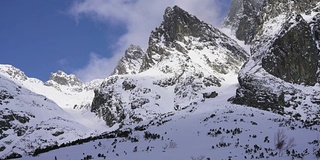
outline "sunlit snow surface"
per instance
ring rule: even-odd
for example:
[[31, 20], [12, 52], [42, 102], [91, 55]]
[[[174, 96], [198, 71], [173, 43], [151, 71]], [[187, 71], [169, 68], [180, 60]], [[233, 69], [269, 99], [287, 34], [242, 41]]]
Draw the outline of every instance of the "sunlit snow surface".
[[[90, 155], [95, 159], [104, 159], [97, 156], [102, 154], [108, 159], [116, 160], [149, 159], [199, 159], [203, 158], [218, 159], [248, 159], [265, 156], [262, 159], [291, 159], [291, 155], [287, 156], [284, 150], [282, 156], [270, 156], [271, 152], [276, 152], [274, 140], [275, 133], [279, 130], [284, 130], [288, 138], [294, 138], [296, 147], [292, 148], [298, 153], [305, 154], [304, 159], [314, 159], [313, 150], [317, 146], [307, 143], [318, 139], [320, 126], [304, 128], [302, 123], [295, 121], [290, 121], [288, 117], [284, 117], [264, 111], [244, 106], [230, 104], [227, 99], [235, 94], [238, 83], [236, 74], [228, 74], [223, 77], [222, 87], [215, 87], [211, 89], [218, 92], [219, 96], [213, 99], [208, 99], [203, 102], [199, 101], [194, 105], [180, 111], [168, 110], [161, 110], [163, 114], [155, 118], [142, 121], [137, 124], [123, 126], [123, 128], [130, 128], [134, 131], [128, 136], [138, 139], [138, 142], [132, 142], [127, 138], [121, 138], [101, 139], [79, 145], [58, 149], [32, 157], [26, 156], [20, 159], [62, 159], [67, 160], [82, 159]], [[159, 134], [161, 138], [155, 139], [144, 139], [145, 131], [155, 134]], [[144, 81], [153, 81], [149, 78], [142, 75], [132, 75], [136, 78]], [[149, 126], [143, 131], [137, 131], [133, 128], [143, 125]], [[168, 92], [163, 89], [155, 90], [155, 92]], [[167, 95], [168, 97], [163, 97], [166, 104], [166, 99], [170, 99], [171, 95]], [[172, 105], [173, 102], [167, 101], [168, 105]], [[240, 132], [233, 132], [237, 129]], [[168, 90], [173, 89], [168, 86]], [[221, 130], [221, 134], [216, 133]], [[157, 77], [155, 74], [151, 77]]]
[[[6, 92], [12, 95], [13, 99], [7, 99], [3, 101], [0, 110], [2, 114], [0, 116], [6, 123], [11, 125], [12, 127], [1, 134], [6, 137], [0, 139], [0, 147], [6, 147], [0, 154], [0, 158], [14, 152], [24, 155], [28, 154], [37, 148], [55, 144], [60, 144], [78, 139], [102, 133], [111, 129], [105, 126], [105, 123], [85, 108], [80, 109], [74, 106], [84, 105], [87, 103], [91, 103], [93, 96], [93, 90], [89, 90], [78, 92], [69, 91], [61, 86], [60, 91], [53, 87], [45, 86], [44, 83], [36, 79], [26, 77], [22, 71], [9, 65], [0, 65], [0, 88], [1, 92]], [[18, 120], [10, 121], [4, 116], [15, 114], [14, 118]], [[19, 117], [23, 117], [29, 119], [27, 122], [19, 121]], [[21, 135], [17, 135], [17, 131], [21, 130]]]
[[[244, 106], [237, 105], [233, 105], [227, 102], [227, 98], [233, 95], [237, 86], [236, 77], [231, 76], [218, 91], [221, 96], [204, 102], [199, 102], [196, 106], [191, 106], [184, 110], [171, 112], [153, 120], [142, 121], [138, 124], [131, 126], [125, 126], [122, 128], [132, 128], [133, 132], [130, 136], [138, 139], [138, 142], [132, 142], [126, 138], [104, 139], [98, 140], [80, 145], [60, 149], [45, 153], [35, 157], [25, 157], [21, 159], [55, 159], [80, 159], [90, 155], [95, 159], [99, 159], [97, 154], [104, 154], [107, 159], [119, 160], [146, 159], [190, 159], [194, 158], [227, 159], [251, 159], [251, 157], [260, 157], [263, 153], [265, 160], [267, 156], [271, 159], [291, 159], [291, 156], [287, 156], [285, 152], [280, 156], [270, 156], [271, 151], [276, 153], [274, 139], [275, 133], [279, 130], [284, 130], [288, 138], [294, 138], [296, 147], [292, 148], [298, 153], [302, 153], [307, 149], [309, 154], [304, 157], [306, 159], [314, 159], [313, 150], [315, 146], [307, 143], [314, 141], [319, 135], [320, 126], [315, 126], [311, 128], [300, 128], [304, 126], [300, 122], [294, 121], [289, 121], [289, 118], [267, 112]], [[146, 131], [160, 135], [160, 139], [144, 139], [144, 131], [134, 131], [134, 126], [150, 125]], [[241, 133], [232, 134], [231, 130], [235, 130], [237, 127]], [[218, 144], [225, 144], [228, 146], [222, 147]], [[220, 129], [221, 134], [214, 134]], [[164, 123], [156, 126], [157, 122]], [[155, 125], [151, 125], [153, 121]]]
[[[105, 80], [117, 77], [118, 81], [111, 87], [113, 92], [119, 95], [121, 101], [129, 108], [131, 102], [138, 98], [146, 98], [151, 101], [142, 107], [132, 111], [134, 115], [139, 115], [143, 117], [142, 122], [132, 123], [126, 118], [122, 129], [130, 128], [132, 131], [129, 137], [104, 139], [100, 139], [79, 145], [57, 149], [34, 157], [25, 156], [21, 159], [79, 159], [91, 156], [95, 159], [103, 159], [101, 155], [113, 160], [152, 159], [194, 159], [198, 160], [205, 159], [271, 159], [289, 159], [300, 154], [305, 159], [316, 159], [314, 151], [319, 149], [319, 145], [311, 143], [320, 139], [320, 126], [315, 125], [310, 127], [299, 121], [265, 111], [245, 106], [231, 104], [228, 99], [235, 95], [238, 86], [237, 73], [241, 65], [231, 68], [224, 74], [215, 71], [207, 64], [207, 60], [219, 64], [225, 64], [228, 59], [227, 55], [228, 51], [222, 48], [198, 43], [197, 39], [192, 37], [185, 37], [186, 41], [191, 41], [190, 46], [177, 42], [183, 49], [188, 50], [188, 54], [184, 54], [174, 49], [170, 49], [171, 54], [148, 70], [134, 75], [114, 75]], [[32, 126], [38, 124], [58, 127], [54, 131], [48, 130], [37, 130], [25, 138], [32, 143], [27, 143], [13, 135], [11, 139], [15, 140], [9, 146], [26, 146], [30, 144], [44, 145], [51, 144], [36, 140], [43, 138], [61, 143], [74, 140], [83, 137], [115, 129], [118, 125], [108, 129], [105, 124], [86, 109], [87, 104], [90, 104], [94, 95], [92, 89], [75, 92], [69, 87], [59, 86], [60, 90], [56, 88], [46, 86], [40, 81], [28, 78], [27, 80], [18, 80], [13, 82], [7, 79], [1, 80], [1, 84], [12, 83], [18, 83], [2, 86], [11, 86], [8, 90], [14, 90], [18, 86], [22, 86], [23, 94], [17, 96], [21, 101], [13, 101], [18, 104], [9, 107], [15, 107], [31, 103], [34, 98], [37, 103], [44, 104], [50, 110], [32, 109], [32, 113], [36, 114], [39, 118], [35, 122], [31, 121]], [[185, 80], [195, 75], [195, 73], [201, 73], [204, 77], [212, 75], [216, 76], [221, 82], [221, 87], [215, 86], [203, 87], [194, 95], [191, 87], [182, 89], [190, 95], [181, 98], [175, 94], [175, 86], [162, 87], [154, 84], [158, 81], [173, 78], [180, 78], [178, 85], [183, 86]], [[296, 146], [289, 149], [290, 154], [283, 150], [281, 155], [271, 155], [277, 152], [274, 139], [275, 135], [279, 130], [283, 130], [288, 139], [294, 138]], [[266, 38], [271, 38], [281, 30], [281, 24], [286, 20], [284, 14], [267, 21], [260, 34]], [[317, 87], [307, 87], [285, 83], [283, 87], [299, 89], [311, 95]], [[121, 84], [125, 81], [133, 82], [137, 87], [130, 92], [124, 92]], [[268, 75], [270, 79], [268, 84], [275, 87], [279, 80], [271, 76], [264, 71], [260, 71], [256, 74], [261, 77]], [[256, 71], [256, 62], [251, 58], [247, 64], [249, 70], [242, 70], [242, 74], [252, 71]], [[204, 99], [201, 94], [213, 92], [219, 93], [217, 97], [210, 99]], [[51, 136], [55, 131], [60, 129], [69, 132], [61, 137]], [[303, 119], [307, 119], [309, 115], [304, 107], [294, 111], [301, 113]], [[146, 131], [159, 135], [159, 138], [148, 139], [144, 137]], [[237, 41], [248, 53], [251, 48], [241, 42]], [[146, 126], [146, 130], [134, 130], [138, 126]], [[302, 15], [308, 22], [314, 14], [310, 16]], [[184, 107], [178, 110], [173, 109], [177, 104]], [[149, 88], [153, 89], [146, 94], [142, 91]], [[200, 80], [196, 79], [193, 84], [201, 84]], [[308, 97], [304, 102], [307, 106], [309, 101]], [[16, 80], [22, 77], [8, 77]], [[51, 100], [43, 101], [44, 96]], [[317, 110], [319, 109], [310, 107], [309, 110]], [[24, 153], [21, 147], [18, 153]], [[99, 89], [107, 91], [108, 87]], [[134, 137], [137, 142], [130, 141]], [[225, 34], [231, 33], [224, 29]], [[287, 112], [293, 108], [286, 108]], [[31, 96], [26, 94], [33, 92]], [[6, 139], [0, 141], [5, 143]], [[265, 49], [260, 47], [261, 51]]]

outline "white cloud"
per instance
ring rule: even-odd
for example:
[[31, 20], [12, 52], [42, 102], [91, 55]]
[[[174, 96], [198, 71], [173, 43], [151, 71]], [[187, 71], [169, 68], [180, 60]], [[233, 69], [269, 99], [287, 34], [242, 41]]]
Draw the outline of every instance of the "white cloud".
[[68, 60], [65, 58], [60, 59], [58, 60], [58, 64], [61, 66], [64, 66], [68, 64]]
[[114, 69], [114, 65], [115, 67], [116, 65], [120, 55], [119, 54], [114, 56], [111, 58], [105, 58], [95, 53], [90, 53], [89, 61], [88, 65], [83, 68], [77, 70], [73, 73], [80, 79], [85, 82], [87, 82], [94, 79], [100, 78], [104, 78], [110, 74], [111, 74]]
[[[96, 54], [91, 55], [89, 64], [86, 67], [75, 72], [82, 80], [87, 81], [96, 78], [105, 78], [112, 72], [119, 58], [123, 54], [125, 49], [131, 44], [140, 45], [141, 47], [146, 49], [149, 36], [152, 30], [160, 25], [166, 7], [177, 5], [190, 13], [195, 15], [200, 19], [214, 25], [219, 25], [221, 20], [222, 7], [223, 3], [221, 0], [176, 0], [81, 0], [74, 3], [70, 10], [70, 13], [79, 20], [84, 16], [103, 22], [112, 23], [116, 25], [124, 25], [126, 29], [126, 33], [120, 37], [115, 45], [117, 49], [115, 50], [112, 58], [97, 58]], [[223, 0], [227, 3], [231, 0]]]

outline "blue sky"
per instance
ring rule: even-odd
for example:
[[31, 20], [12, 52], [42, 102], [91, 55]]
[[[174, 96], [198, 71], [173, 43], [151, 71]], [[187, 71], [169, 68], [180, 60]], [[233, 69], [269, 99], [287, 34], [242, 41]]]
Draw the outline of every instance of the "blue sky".
[[226, 0], [222, 2], [219, 0], [203, 0], [203, 5], [199, 4], [196, 0], [185, 1], [179, 0], [172, 1], [160, 0], [155, 1], [145, 0], [136, 0], [127, 4], [128, 0], [83, 0], [79, 1], [71, 0], [34, 0], [22, 1], [0, 0], [0, 52], [1, 56], [0, 61], [1, 64], [10, 64], [20, 69], [25, 72], [27, 76], [38, 78], [44, 81], [48, 80], [51, 72], [62, 70], [68, 73], [73, 73], [80, 77], [83, 81], [88, 81], [94, 78], [104, 78], [109, 74], [125, 50], [131, 43], [139, 45], [146, 49], [147, 45], [147, 39], [152, 29], [160, 24], [165, 7], [177, 4], [188, 11], [204, 20], [214, 23], [221, 23], [222, 15], [226, 14], [230, 0]]

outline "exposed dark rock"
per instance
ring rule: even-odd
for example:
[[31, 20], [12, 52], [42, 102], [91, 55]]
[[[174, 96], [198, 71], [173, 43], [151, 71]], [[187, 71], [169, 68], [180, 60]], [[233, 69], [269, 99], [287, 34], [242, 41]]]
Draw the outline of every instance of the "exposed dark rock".
[[137, 99], [131, 102], [131, 109], [134, 109], [142, 107], [143, 105], [148, 103], [151, 101], [148, 99], [144, 98], [140, 98], [138, 99]]
[[218, 78], [217, 78], [213, 76], [208, 76], [210, 77], [204, 77], [203, 82], [206, 87], [215, 86], [216, 86], [220, 87], [221, 85], [220, 81], [221, 82]]
[[272, 111], [277, 112], [281, 111], [282, 112], [284, 105], [285, 107], [284, 95], [283, 93], [275, 91], [275, 92], [270, 88], [264, 86], [263, 84], [264, 84], [263, 80], [259, 81], [259, 79], [252, 79], [252, 77], [247, 76], [245, 77], [239, 78], [240, 87], [239, 87], [236, 92], [236, 96], [233, 100], [232, 98], [233, 103], [252, 106], [260, 109]]
[[[183, 53], [189, 52], [183, 48], [178, 42], [183, 42], [181, 43], [187, 44], [192, 43], [184, 39], [188, 36], [199, 38], [199, 42], [207, 43], [208, 46], [217, 46], [219, 42], [219, 44], [227, 48], [231, 51], [229, 56], [240, 61], [244, 61], [248, 58], [246, 52], [235, 44], [228, 42], [228, 37], [217, 29], [206, 23], [200, 20], [196, 17], [190, 14], [177, 6], [172, 7], [174, 8], [169, 7], [167, 8], [163, 17], [163, 21], [159, 27], [152, 31], [151, 35], [149, 39], [149, 43], [146, 55], [141, 66], [140, 71], [144, 71], [150, 68], [158, 62], [171, 54], [168, 52], [168, 48], [175, 49]], [[223, 41], [216, 42], [217, 39], [222, 39]], [[222, 70], [218, 68], [213, 67], [213, 69]], [[220, 66], [221, 68], [225, 68], [227, 66]], [[207, 47], [205, 46], [197, 46], [200, 47]]]
[[[307, 95], [319, 93], [306, 93], [293, 85], [294, 84], [309, 86], [314, 86], [319, 80], [319, 51], [318, 46], [319, 21], [316, 15], [311, 23], [307, 23], [297, 12], [306, 12], [312, 8], [311, 4], [305, 5], [305, 1], [292, 1], [288, 7], [287, 1], [270, 1], [263, 6], [268, 6], [262, 13], [270, 13], [263, 18], [268, 19], [272, 18], [284, 13], [286, 14], [285, 21], [281, 24], [281, 29], [276, 31], [275, 35], [258, 35], [255, 40], [251, 49], [253, 52], [248, 62], [244, 65], [239, 74], [238, 78], [240, 86], [237, 90], [235, 97], [230, 100], [237, 104], [247, 105], [281, 114], [284, 114], [287, 107], [291, 107], [295, 109], [298, 107], [305, 107], [301, 104], [305, 101]], [[317, 105], [317, 97], [311, 99], [312, 105]], [[290, 7], [295, 13], [290, 12]], [[312, 5], [316, 1], [310, 1]], [[301, 5], [295, 6], [301, 3]]]
[[53, 85], [51, 81], [52, 81], [58, 84], [68, 86], [81, 86], [82, 84], [82, 83], [76, 76], [71, 74], [72, 75], [68, 75], [62, 71], [58, 70], [57, 73], [51, 73], [50, 80], [44, 84], [47, 84], [45, 85], [51, 86]]
[[136, 85], [129, 81], [123, 81], [122, 86], [123, 89], [126, 90], [131, 90], [135, 88], [136, 86]]
[[260, 23], [259, 11], [261, 10], [263, 3], [264, 0], [233, 0], [230, 9], [229, 13], [224, 23], [224, 25], [229, 27], [233, 30], [234, 30], [238, 39], [241, 40], [245, 41], [245, 43], [250, 43], [253, 39], [258, 30]]
[[[177, 6], [172, 7], [174, 8], [168, 7], [165, 11], [165, 13], [163, 17], [163, 21], [159, 28], [156, 28], [154, 32], [153, 30], [149, 39], [149, 47], [147, 51], [147, 55], [145, 58], [140, 71], [144, 71], [151, 67], [156, 62], [160, 60], [155, 55], [165, 56], [169, 53], [162, 47], [158, 45], [163, 42], [166, 47], [175, 48], [180, 51], [184, 52], [178, 44], [174, 42], [179, 41], [185, 42], [184, 36], [204, 37], [204, 30], [208, 30], [206, 29], [209, 28], [208, 24], [202, 22], [196, 17], [188, 13]], [[163, 41], [162, 39], [163, 36]]]
[[[117, 123], [134, 123], [145, 119], [154, 117], [158, 113], [149, 107], [165, 108], [175, 110], [182, 109], [203, 100], [203, 96], [209, 98], [213, 98], [217, 96], [215, 92], [203, 91], [207, 87], [220, 87], [224, 80], [222, 75], [230, 73], [234, 74], [239, 71], [241, 65], [247, 60], [248, 56], [245, 50], [229, 37], [212, 26], [202, 21], [175, 5], [173, 8], [168, 7], [165, 12], [162, 24], [151, 33], [147, 50], [145, 54], [139, 47], [134, 46], [130, 46], [116, 68], [113, 76], [108, 77], [95, 92], [95, 97], [92, 103], [91, 111], [105, 120], [109, 127]], [[164, 98], [168, 99], [168, 106], [162, 102]], [[139, 72], [136, 72], [137, 67], [141, 64]], [[162, 95], [168, 93], [174, 96]], [[203, 95], [204, 92], [209, 92]]]
[[2, 65], [4, 70], [3, 71], [1, 67], [0, 70], [0, 72], [2, 72], [8, 75], [13, 79], [15, 79], [23, 81], [27, 80], [28, 78], [25, 74], [25, 73], [18, 69], [10, 65]]
[[7, 92], [9, 91], [6, 90], [1, 90], [0, 93], [0, 105], [4, 104], [8, 104], [10, 102], [7, 100], [14, 99], [14, 96]]
[[310, 14], [312, 10], [320, 0], [287, 0], [233, 0], [230, 9], [229, 13], [224, 23], [224, 25], [232, 29], [236, 33], [236, 37], [240, 40], [244, 40], [246, 44], [250, 44], [254, 39], [256, 35], [265, 22], [270, 19], [278, 16], [282, 14], [289, 16], [292, 15], [293, 12]]
[[[28, 129], [28, 126], [21, 125], [28, 123], [31, 119], [35, 117], [33, 115], [29, 113], [25, 113], [21, 111], [15, 111], [7, 109], [5, 109], [0, 111], [0, 139], [2, 139], [8, 136], [7, 134], [4, 134], [4, 131], [6, 131], [10, 129], [13, 129], [15, 134], [17, 134], [17, 136], [21, 136], [25, 134]], [[20, 122], [20, 124], [13, 123], [16, 121]]]
[[95, 112], [97, 116], [102, 117], [104, 121], [105, 120], [107, 125], [111, 127], [112, 126], [116, 123], [118, 123], [122, 121], [126, 116], [124, 112], [121, 100], [117, 94], [113, 92], [112, 85], [116, 82], [118, 78], [114, 77], [116, 78], [111, 78], [107, 81], [102, 84], [103, 87], [107, 88], [107, 93], [104, 89], [104, 91], [96, 90], [94, 91], [95, 95], [91, 106], [91, 112]]
[[56, 131], [56, 132], [52, 134], [52, 135], [56, 137], [60, 135], [64, 134], [64, 131]]
[[6, 147], [2, 145], [0, 147], [0, 152], [1, 152], [6, 149]]
[[317, 82], [317, 76], [319, 53], [315, 42], [313, 38], [309, 24], [299, 15], [295, 18], [298, 24], [285, 24], [284, 26], [291, 29], [289, 30], [284, 30], [283, 35], [279, 35], [279, 36], [274, 42], [269, 53], [264, 56], [262, 60], [262, 66], [266, 71], [275, 76], [287, 82], [300, 84], [313, 85]]
[[264, 5], [261, 7], [263, 8], [262, 10], [265, 15], [267, 15], [266, 19], [267, 18], [273, 18], [279, 15], [284, 13], [289, 15], [293, 13], [293, 12], [300, 13], [304, 13], [309, 14], [310, 12], [316, 5], [319, 1], [320, 0], [289, 0], [291, 1], [285, 0], [265, 0]]
[[203, 93], [203, 98], [208, 98], [206, 99], [214, 98], [218, 96], [218, 92], [217, 94], [214, 90], [214, 92], [208, 93]]
[[5, 157], [5, 159], [12, 159], [21, 158], [22, 156], [22, 155], [14, 152], [9, 155], [10, 156]]
[[112, 75], [116, 74], [120, 75], [125, 74], [134, 74], [139, 73], [140, 68], [142, 64], [142, 60], [145, 55], [145, 53], [139, 46], [131, 45], [130, 46], [125, 52], [125, 55], [121, 58], [118, 64], [112, 74]]

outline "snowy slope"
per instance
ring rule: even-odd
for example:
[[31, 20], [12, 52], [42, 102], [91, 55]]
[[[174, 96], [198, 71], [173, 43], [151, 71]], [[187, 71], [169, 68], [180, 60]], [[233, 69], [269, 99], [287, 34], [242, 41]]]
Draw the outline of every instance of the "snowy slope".
[[59, 90], [55, 87], [44, 85], [44, 83], [37, 79], [29, 78], [20, 70], [9, 65], [0, 65], [0, 82], [1, 98], [0, 109], [1, 115], [0, 124], [1, 122], [0, 137], [1, 145], [0, 158], [5, 157], [14, 152], [23, 155], [31, 153], [37, 148], [55, 144], [59, 144], [77, 139], [99, 134], [106, 131], [107, 127], [95, 116], [86, 109], [72, 109], [77, 105], [83, 105], [92, 101], [93, 93], [93, 89], [80, 92], [69, 91], [61, 85]]
[[[292, 9], [292, 13], [283, 10], [276, 16], [274, 14], [272, 18], [266, 19], [252, 42], [251, 47], [252, 55], [239, 72], [239, 78], [240, 86], [236, 93], [234, 103], [248, 105], [282, 114], [290, 115], [298, 119], [309, 121], [313, 123], [319, 123], [319, 112], [320, 114], [318, 99], [320, 91], [318, 86], [319, 80], [319, 57], [319, 51], [317, 35], [318, 32], [316, 28], [319, 26], [318, 15], [318, 3], [309, 13], [299, 12]], [[304, 42], [311, 42], [308, 44]]]
[[[94, 94], [93, 90], [101, 84], [103, 80], [98, 79], [90, 82], [84, 83], [80, 82], [79, 80], [75, 80], [78, 83], [72, 83], [74, 85], [68, 84], [76, 79], [78, 79], [73, 75], [68, 75], [62, 71], [58, 71], [58, 73], [52, 73], [50, 80], [45, 83], [37, 79], [28, 77], [20, 70], [10, 65], [0, 65], [0, 74], [6, 77], [12, 79], [16, 83], [29, 90], [33, 92], [44, 96], [54, 101], [58, 106], [62, 108], [66, 111], [73, 116], [78, 117], [77, 120], [95, 119], [96, 120], [91, 122], [87, 121], [89, 123], [96, 124], [99, 120], [93, 115], [85, 110], [91, 105]], [[60, 79], [65, 79], [66, 84], [60, 84], [53, 80], [60, 76]], [[88, 118], [81, 118], [84, 116], [88, 116]]]
[[120, 74], [118, 75], [125, 74], [135, 74], [139, 72], [142, 62], [142, 57], [145, 56], [145, 52], [138, 46], [132, 45], [130, 45], [128, 49], [125, 51], [125, 55], [121, 58], [116, 67], [113, 73], [114, 74]]
[[[319, 126], [310, 127], [305, 124], [298, 121], [268, 112], [244, 106], [229, 104], [226, 98], [232, 95], [235, 92], [237, 81], [230, 81], [229, 87], [222, 87], [220, 91], [227, 91], [224, 96], [202, 102], [199, 101], [197, 105], [190, 106], [186, 109], [181, 111], [173, 111], [162, 115], [150, 120], [141, 121], [137, 124], [123, 126], [121, 130], [130, 132], [127, 136], [123, 137], [109, 138], [100, 139], [79, 145], [58, 149], [33, 157], [24, 157], [23, 159], [61, 159], [81, 159], [85, 158], [102, 159], [126, 160], [137, 159], [210, 159], [218, 160], [227, 159], [239, 160], [248, 159], [271, 159], [275, 160], [282, 159], [286, 160], [303, 158], [304, 159], [315, 159], [314, 150], [319, 150]], [[274, 138], [276, 133], [283, 130], [287, 139], [294, 138], [294, 144], [292, 148], [288, 149], [291, 153], [287, 154], [285, 150], [280, 153], [275, 148]]]
[[[93, 101], [91, 110], [104, 119], [109, 127], [119, 123], [128, 124], [138, 122], [142, 120], [152, 119], [158, 115], [177, 110], [182, 110], [199, 102], [207, 99], [214, 98], [222, 94], [217, 92], [224, 82], [228, 82], [230, 76], [236, 77], [238, 71], [249, 55], [233, 40], [217, 29], [199, 19], [176, 6], [175, 7], [166, 9], [163, 21], [159, 27], [152, 31], [149, 42], [149, 46], [140, 63], [141, 63], [139, 71], [134, 74], [114, 75], [107, 78], [95, 93], [95, 97]], [[123, 68], [132, 68], [129, 64]], [[124, 65], [129, 63], [121, 63]], [[138, 62], [135, 58], [135, 62]]]
[[[66, 74], [61, 71], [53, 73], [49, 81], [45, 83], [25, 76], [21, 71], [11, 66], [0, 65], [0, 85], [4, 84], [0, 93], [0, 106], [3, 113], [2, 119], [1, 124], [9, 124], [4, 133], [7, 137], [0, 139], [4, 148], [0, 146], [0, 153], [4, 155], [14, 152], [24, 155], [21, 159], [184, 159], [200, 160], [207, 159], [315, 159], [320, 157], [319, 112], [319, 86], [308, 86], [286, 82], [270, 74], [261, 67], [261, 57], [266, 56], [273, 42], [287, 31], [297, 26], [297, 20], [284, 14], [275, 15], [276, 10], [269, 10], [273, 15], [267, 18], [252, 42], [252, 56], [248, 60], [249, 54], [233, 40], [217, 29], [176, 6], [166, 9], [163, 22], [151, 33], [148, 50], [144, 51], [137, 46], [130, 46], [116, 68], [114, 74], [102, 81], [98, 80], [85, 84], [80, 82], [75, 76]], [[251, 98], [255, 101], [275, 108], [261, 110], [243, 105], [232, 104], [229, 100], [234, 100], [249, 92], [241, 92], [244, 84], [255, 87]], [[280, 111], [277, 105], [269, 105], [273, 97], [282, 97], [286, 102], [287, 107]], [[302, 15], [308, 24], [317, 20], [314, 12]], [[251, 0], [234, 0], [238, 2], [256, 2]], [[243, 78], [248, 78], [252, 81], [243, 82]], [[261, 91], [268, 91], [269, 95]], [[31, 107], [24, 107], [29, 103]], [[255, 5], [260, 6], [261, 1]], [[285, 26], [281, 23], [290, 24]]]

